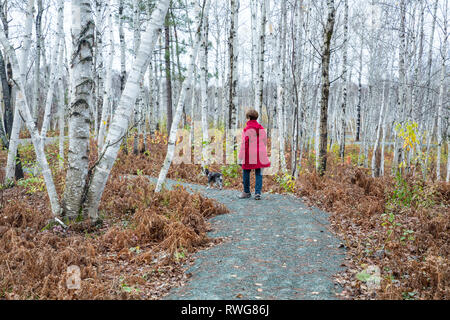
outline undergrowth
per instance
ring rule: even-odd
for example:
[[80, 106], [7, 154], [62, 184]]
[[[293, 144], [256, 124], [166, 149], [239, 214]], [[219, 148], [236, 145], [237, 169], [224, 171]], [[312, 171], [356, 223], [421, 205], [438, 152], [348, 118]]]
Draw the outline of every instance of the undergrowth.
[[[171, 287], [179, 285], [187, 280], [181, 266], [183, 261], [190, 258], [190, 253], [216, 243], [205, 234], [210, 229], [207, 219], [215, 215], [228, 212], [225, 207], [198, 194], [190, 194], [181, 187], [157, 193], [146, 178], [126, 179], [115, 170], [107, 183], [100, 207], [100, 214], [103, 220], [103, 226], [87, 229], [78, 224], [73, 224], [66, 230], [60, 226], [49, 223], [52, 217], [45, 189], [41, 188], [41, 178], [30, 175], [19, 181], [14, 187], [0, 190], [0, 299], [159, 299], [168, 292]], [[65, 172], [57, 169], [57, 152], [49, 152], [49, 161], [55, 174], [55, 181], [61, 196]], [[68, 289], [66, 282], [69, 278], [68, 266], [80, 267], [81, 289]], [[30, 148], [23, 156], [31, 161], [35, 155]], [[46, 149], [57, 150], [57, 146], [51, 145]], [[0, 158], [4, 166], [5, 157]]]
[[[290, 175], [263, 176], [263, 193], [293, 193], [314, 205], [330, 213], [331, 227], [343, 241], [344, 245], [348, 250], [347, 270], [335, 278], [345, 287], [341, 296], [345, 298], [358, 299], [450, 299], [450, 213], [450, 186], [442, 182], [423, 181], [419, 170], [414, 170], [403, 176], [393, 176], [387, 175], [372, 179], [370, 170], [359, 166], [359, 146], [347, 145], [344, 160], [339, 159], [336, 147], [332, 148], [328, 156], [328, 170], [322, 178], [315, 173], [315, 156], [313, 151], [304, 153], [298, 179], [294, 181]], [[137, 161], [135, 167], [139, 167], [145, 174], [157, 176], [165, 156], [166, 146], [154, 140], [148, 145], [151, 158], [140, 156], [136, 159], [122, 154], [117, 169], [122, 171], [121, 166], [132, 168], [131, 161]], [[199, 164], [181, 164], [170, 167], [168, 177], [195, 183], [205, 184], [205, 177], [200, 174], [201, 168]], [[212, 164], [209, 170], [222, 172], [226, 181], [225, 188], [241, 190], [242, 186], [242, 173], [240, 169], [229, 165], [223, 166]], [[375, 291], [369, 289], [366, 282], [356, 278], [369, 266], [377, 266], [381, 273], [380, 287]], [[385, 173], [391, 172], [392, 152], [387, 147], [385, 157]], [[290, 154], [288, 149], [285, 162], [290, 163]], [[431, 165], [430, 172], [434, 171]]]
[[[156, 194], [143, 176], [158, 176], [167, 149], [165, 136], [157, 133], [148, 142], [148, 150], [136, 156], [120, 152], [102, 199], [100, 214], [106, 218], [103, 228], [88, 233], [72, 230], [67, 233], [54, 227], [42, 231], [50, 216], [46, 195], [39, 189], [29, 189], [36, 181], [24, 181], [12, 189], [1, 190], [2, 217], [0, 223], [0, 298], [54, 298], [62, 299], [85, 298], [159, 298], [169, 289], [154, 289], [162, 283], [179, 283], [182, 279], [179, 263], [197, 248], [208, 244], [206, 218], [216, 214], [224, 213], [226, 209], [199, 195], [190, 195], [181, 188]], [[342, 298], [363, 299], [450, 299], [450, 185], [442, 182], [423, 181], [420, 173], [372, 178], [369, 170], [358, 166], [359, 146], [347, 145], [345, 160], [338, 159], [336, 147], [329, 152], [328, 169], [322, 178], [314, 171], [315, 153], [305, 151], [297, 181], [288, 176], [264, 176], [263, 192], [292, 193], [330, 213], [331, 228], [338, 234], [347, 250], [346, 270], [335, 278], [344, 288]], [[206, 183], [200, 164], [177, 164], [170, 167], [168, 178], [202, 184]], [[209, 170], [224, 173], [225, 189], [242, 189], [242, 172], [238, 166], [210, 164]], [[81, 291], [67, 291], [64, 284], [66, 267], [72, 264], [81, 265], [83, 287]], [[370, 265], [380, 269], [381, 282], [376, 291], [369, 290], [364, 272]], [[50, 152], [50, 163], [55, 171], [58, 193], [62, 193], [64, 174], [58, 174], [56, 152]], [[25, 160], [32, 162], [34, 152], [30, 149], [21, 151]], [[392, 153], [386, 149], [386, 173], [390, 172]], [[120, 177], [128, 174], [137, 175], [137, 179], [129, 180]], [[290, 153], [288, 149], [285, 162], [290, 163]], [[0, 161], [6, 161], [3, 154]]]

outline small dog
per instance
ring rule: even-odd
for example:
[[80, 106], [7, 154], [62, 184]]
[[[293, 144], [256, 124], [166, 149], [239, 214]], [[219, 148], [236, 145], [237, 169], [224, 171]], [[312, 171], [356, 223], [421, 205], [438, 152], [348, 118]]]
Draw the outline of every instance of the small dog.
[[208, 188], [211, 188], [213, 183], [214, 183], [217, 188], [218, 186], [220, 190], [221, 189], [223, 188], [223, 177], [222, 173], [216, 172], [210, 172], [207, 168], [204, 170], [204, 174], [208, 177]]

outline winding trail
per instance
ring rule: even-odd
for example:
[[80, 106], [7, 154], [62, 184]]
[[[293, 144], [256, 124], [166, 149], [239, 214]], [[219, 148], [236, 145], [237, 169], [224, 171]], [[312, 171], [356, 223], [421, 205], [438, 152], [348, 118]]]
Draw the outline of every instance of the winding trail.
[[299, 199], [289, 195], [264, 194], [261, 201], [237, 198], [238, 191], [210, 189], [203, 186], [167, 180], [166, 185], [169, 188], [175, 184], [181, 184], [189, 190], [196, 191], [227, 206], [231, 213], [214, 217], [210, 220], [213, 230], [209, 235], [213, 237], [223, 237], [227, 238], [223, 243], [195, 254], [196, 258], [194, 264], [186, 271], [192, 275], [188, 283], [183, 287], [172, 289], [166, 299], [190, 299], [194, 300], [269, 299], [289, 300], [294, 299], [336, 299], [336, 292], [341, 290], [331, 281], [334, 274], [344, 269], [340, 266], [345, 256], [344, 249], [339, 248], [340, 242], [328, 229], [327, 213], [314, 208], [310, 208]]

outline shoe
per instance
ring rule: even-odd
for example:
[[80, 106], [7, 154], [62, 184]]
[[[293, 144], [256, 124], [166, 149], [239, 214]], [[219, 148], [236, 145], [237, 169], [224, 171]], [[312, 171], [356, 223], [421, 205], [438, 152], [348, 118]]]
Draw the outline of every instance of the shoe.
[[239, 199], [244, 199], [249, 198], [251, 197], [251, 193], [247, 193], [243, 192], [242, 193], [239, 197]]
[[254, 198], [256, 200], [261, 200], [261, 195], [260, 194], [256, 194]]

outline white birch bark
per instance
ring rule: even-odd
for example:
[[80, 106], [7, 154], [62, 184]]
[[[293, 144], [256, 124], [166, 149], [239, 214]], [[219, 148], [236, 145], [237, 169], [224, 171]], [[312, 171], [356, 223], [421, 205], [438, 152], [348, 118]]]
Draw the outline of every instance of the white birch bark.
[[161, 170], [158, 179], [155, 192], [160, 192], [165, 181], [169, 169], [173, 159], [177, 135], [178, 127], [181, 118], [183, 107], [186, 97], [186, 93], [191, 89], [191, 85], [193, 70], [195, 66], [195, 63], [201, 40], [201, 33], [203, 21], [203, 10], [206, 10], [209, 6], [210, 0], [204, 0], [201, 12], [197, 14], [198, 18], [198, 25], [194, 45], [191, 47], [189, 55], [190, 63], [187, 72], [187, 77], [183, 83], [177, 105], [175, 115], [169, 136], [167, 153]]
[[[63, 85], [62, 80], [62, 70], [60, 72], [60, 77], [57, 85], [58, 89], [58, 115], [59, 137], [59, 165], [60, 169], [63, 169], [64, 161], [64, 150], [65, 128], [65, 94]], [[64, 49], [62, 49], [61, 55], [62, 57]], [[60, 68], [62, 69], [62, 65], [60, 63]]]
[[155, 88], [153, 70], [153, 63], [154, 62], [150, 61], [148, 72], [149, 90], [149, 98], [148, 105], [149, 103], [148, 112], [148, 116], [149, 132], [151, 136], [154, 134], [155, 130], [155, 120], [154, 122], [156, 112], [154, 94]]
[[[58, 79], [56, 84], [57, 88], [58, 96], [58, 115], [59, 137], [59, 165], [60, 169], [63, 169], [64, 163], [64, 150], [65, 128], [65, 92], [63, 84], [64, 62], [65, 43], [64, 38], [64, 28], [62, 24], [62, 27], [59, 29], [60, 33], [61, 49], [60, 47], [58, 66]], [[64, 17], [64, 1], [60, 0], [60, 10], [62, 10], [62, 20]]]
[[210, 1], [208, 1], [208, 5], [205, 9], [202, 27], [202, 34], [201, 41], [199, 58], [201, 66], [200, 73], [201, 77], [200, 79], [201, 97], [202, 101], [201, 106], [202, 112], [201, 116], [202, 130], [202, 167], [204, 168], [208, 166], [209, 162], [208, 156], [209, 152], [209, 145], [208, 122], [208, 27], [209, 29], [208, 21], [209, 7]]
[[[148, 69], [149, 92], [148, 109], [148, 116], [149, 132], [151, 137], [155, 133], [156, 129], [156, 124], [155, 120], [157, 112], [156, 104], [158, 99], [154, 99], [154, 93], [156, 85], [155, 84], [155, 79], [154, 75], [152, 58], [150, 58]], [[149, 21], [151, 18], [151, 10], [150, 6], [147, 12], [147, 17]], [[147, 141], [145, 135], [144, 141]], [[145, 147], [146, 151], [147, 149], [146, 145]]]
[[[436, 0], [433, 7], [433, 12], [432, 16], [433, 18], [429, 42], [429, 48], [427, 62], [427, 80], [425, 86], [426, 86], [425, 95], [425, 103], [422, 104], [421, 113], [421, 119], [419, 127], [419, 133], [421, 133], [425, 130], [422, 128], [426, 126], [425, 108], [432, 106], [432, 97], [430, 93], [431, 89], [431, 85], [433, 53], [433, 47], [435, 30], [436, 22], [436, 16], [438, 5], [438, 0]], [[425, 180], [427, 168], [423, 165], [422, 172]], [[419, 148], [422, 149], [423, 134], [420, 140]]]
[[280, 153], [281, 167], [283, 174], [287, 172], [286, 164], [285, 151], [285, 138], [286, 132], [285, 128], [284, 113], [285, 92], [286, 78], [286, 30], [287, 26], [286, 19], [287, 14], [286, 7], [286, 0], [281, 0], [281, 5], [280, 32], [277, 65], [278, 63], [278, 72], [277, 103], [278, 127], [280, 131], [279, 139], [280, 145], [279, 149]]
[[[167, 112], [167, 105], [166, 107], [167, 102], [165, 98], [165, 85], [162, 80], [158, 82], [160, 87], [159, 93], [159, 97], [158, 97], [160, 102], [159, 105], [160, 109], [159, 110], [159, 117], [160, 129], [161, 133], [163, 131], [164, 117], [164, 112], [162, 111], [166, 110]], [[164, 48], [162, 44], [162, 37], [160, 37], [159, 40], [159, 48], [160, 46], [159, 55], [159, 61], [163, 61], [163, 56], [164, 58], [163, 52]], [[159, 75], [159, 79], [163, 79], [163, 73], [164, 75], [163, 67], [163, 63], [159, 63], [158, 65], [157, 63]]]
[[[14, 111], [14, 115], [12, 129], [9, 143], [8, 152], [6, 171], [5, 179], [5, 183], [14, 179], [16, 160], [17, 151], [19, 140], [20, 129], [22, 125], [22, 119], [19, 112], [20, 109], [17, 104]], [[25, 31], [23, 39], [23, 48], [22, 53], [20, 59], [20, 68], [23, 69], [27, 69], [29, 53], [30, 52], [32, 31], [33, 20], [33, 16], [34, 0], [29, 0], [27, 6], [25, 25]], [[12, 95], [14, 97], [14, 92], [18, 91], [13, 86]], [[22, 70], [24, 75], [26, 71]], [[21, 101], [17, 101], [18, 103], [22, 103]]]
[[[142, 123], [141, 119], [142, 111], [143, 82], [141, 78], [140, 85], [140, 92], [134, 106], [134, 121], [137, 127], [134, 131], [133, 154], [136, 155], [139, 153], [138, 147], [139, 143], [139, 139], [141, 132]], [[133, 27], [134, 31], [133, 42], [133, 56], [135, 60], [137, 53], [140, 46], [141, 39], [140, 22], [140, 13], [139, 4], [140, 0], [134, 0], [133, 5]]]
[[347, 75], [348, 53], [348, 42], [349, 38], [348, 33], [348, 26], [349, 22], [348, 21], [349, 9], [348, 0], [345, 0], [344, 5], [344, 48], [342, 69], [343, 69], [342, 73], [342, 77], [344, 81], [342, 92], [342, 102], [341, 109], [342, 111], [340, 129], [340, 149], [339, 153], [342, 160], [344, 159], [345, 154], [346, 122], [347, 93], [348, 89], [348, 83], [349, 83]]
[[237, 124], [237, 111], [238, 99], [237, 95], [238, 79], [238, 74], [237, 70], [238, 64], [238, 56], [239, 52], [238, 45], [238, 20], [240, 4], [240, 0], [231, 0], [230, 4], [231, 6], [231, 15], [230, 36], [228, 40], [229, 52], [229, 102], [229, 110], [228, 125], [228, 129], [234, 129]]
[[[304, 52], [303, 45], [303, 7], [304, 1], [302, 0], [298, 3], [299, 8], [295, 7], [295, 20], [297, 25], [295, 33], [293, 34], [292, 63], [292, 78], [294, 82], [294, 86], [293, 99], [295, 103], [294, 117], [292, 123], [293, 136], [292, 141], [291, 169], [292, 175], [295, 179], [298, 177], [298, 170], [301, 166], [301, 155], [302, 151], [300, 145], [301, 145], [302, 131], [302, 124], [304, 116], [302, 104], [301, 106], [303, 96], [302, 92], [303, 82], [303, 69], [304, 61], [303, 56]], [[300, 148], [300, 158], [298, 155], [298, 151]], [[298, 73], [298, 79], [296, 76]]]
[[106, 142], [102, 150], [102, 155], [97, 165], [94, 170], [90, 185], [87, 194], [87, 200], [85, 208], [91, 219], [97, 220], [98, 216], [97, 210], [108, 178], [112, 167], [117, 156], [121, 142], [126, 134], [131, 114], [134, 109], [129, 107], [134, 105], [140, 90], [140, 83], [150, 62], [155, 44], [160, 34], [164, 19], [169, 6], [170, 0], [160, 0], [154, 9], [146, 30], [141, 39], [141, 44], [135, 60], [132, 64], [132, 69], [127, 79], [126, 84], [116, 111], [114, 115], [107, 135]]
[[377, 128], [376, 135], [376, 139], [373, 151], [371, 163], [372, 175], [374, 177], [378, 177], [379, 175], [379, 169], [376, 165], [376, 157], [378, 150], [380, 146], [380, 140], [381, 130], [384, 130], [383, 126], [385, 105], [386, 104], [385, 93], [386, 85], [383, 81], [382, 99], [381, 110], [379, 115]]
[[124, 18], [123, 14], [124, 8], [124, 0], [119, 0], [119, 33], [120, 51], [120, 55], [121, 77], [121, 93], [124, 89], [126, 78], [126, 49], [125, 36], [123, 24], [124, 24]]
[[436, 172], [436, 180], [439, 181], [441, 180], [441, 152], [443, 139], [442, 136], [442, 124], [443, 112], [445, 100], [445, 81], [447, 77], [446, 74], [446, 60], [448, 56], [447, 47], [448, 37], [447, 28], [448, 24], [447, 17], [447, 13], [448, 1], [446, 0], [443, 9], [444, 14], [443, 31], [443, 43], [441, 51], [441, 74], [440, 83], [439, 98], [437, 120], [437, 149]]
[[106, 76], [103, 95], [103, 99], [102, 112], [99, 131], [98, 140], [98, 151], [100, 156], [100, 150], [102, 150], [104, 142], [107, 123], [108, 117], [108, 112], [112, 104], [112, 66], [113, 62], [114, 42], [112, 19], [111, 3], [106, 3], [106, 10], [108, 30], [108, 51], [106, 67]]
[[258, 65], [257, 52], [258, 45], [257, 36], [258, 38], [257, 29], [257, 18], [258, 4], [257, 0], [250, 0], [251, 20], [251, 43], [252, 47], [251, 48], [251, 81], [252, 93], [256, 96], [256, 88], [255, 84], [256, 74], [256, 66]]
[[40, 97], [41, 89], [40, 76], [41, 72], [40, 68], [41, 64], [41, 57], [42, 53], [41, 51], [43, 42], [42, 31], [42, 26], [43, 4], [43, 0], [37, 0], [37, 12], [35, 29], [36, 35], [36, 49], [35, 58], [34, 83], [33, 87], [34, 91], [33, 115], [36, 125], [38, 120], [40, 107]]
[[59, 73], [61, 70], [59, 63], [61, 62], [59, 53], [61, 50], [63, 42], [64, 32], [63, 19], [64, 21], [64, 3], [62, 0], [58, 0], [58, 11], [57, 34], [57, 38], [55, 47], [52, 53], [50, 80], [46, 98], [45, 105], [43, 123], [41, 129], [41, 133], [42, 139], [44, 142], [50, 122], [51, 118], [51, 108], [53, 100], [53, 96], [55, 92], [55, 85], [56, 81], [59, 77]]
[[[26, 72], [25, 63], [23, 68], [20, 68], [17, 57], [13, 48], [6, 37], [2, 24], [0, 24], [0, 41], [7, 55], [9, 56], [18, 89], [18, 96], [16, 108], [18, 108], [21, 115], [25, 120], [25, 123], [31, 135], [31, 139], [35, 150], [37, 162], [41, 167], [49, 198], [53, 215], [56, 216], [60, 214], [60, 209], [58, 197], [49, 165], [48, 164], [41, 141], [39, 133], [36, 127], [26, 98], [24, 94], [25, 90], [25, 78]], [[23, 55], [26, 56], [27, 52]]]
[[219, 24], [218, 1], [220, 0], [215, 0], [215, 18], [217, 34], [216, 35], [216, 39], [215, 62], [215, 79], [214, 102], [214, 107], [213, 124], [214, 128], [218, 128], [219, 117], [220, 111], [221, 113], [221, 108], [219, 108], [219, 55], [221, 39], [221, 29], [219, 28]]
[[261, 0], [261, 8], [260, 25], [259, 34], [258, 57], [258, 69], [257, 86], [255, 98], [255, 110], [260, 113], [262, 106], [263, 97], [264, 77], [264, 69], [265, 47], [265, 33], [267, 18], [266, 13], [267, 5], [266, 0]]
[[93, 65], [92, 61], [93, 55], [94, 36], [95, 28], [92, 13], [91, 4], [89, 0], [72, 0], [72, 45], [73, 51], [71, 65], [73, 77], [72, 81], [73, 99], [70, 104], [69, 111], [69, 133], [68, 168], [66, 176], [66, 184], [62, 204], [65, 215], [71, 219], [78, 217], [84, 199], [89, 161], [88, 157], [89, 151], [90, 123], [90, 106], [93, 100], [92, 93], [92, 88], [94, 84], [93, 75]]
[[[406, 32], [405, 28], [406, 20], [406, 5], [405, 0], [401, 0], [400, 3], [401, 15], [400, 19], [401, 19], [399, 34], [400, 45], [399, 56], [399, 92], [398, 105], [396, 111], [396, 117], [398, 122], [403, 122], [403, 117], [405, 109], [406, 101], [406, 81], [405, 58], [407, 49], [406, 42]], [[394, 146], [394, 156], [392, 168], [394, 174], [398, 169], [399, 164], [402, 162], [402, 144], [399, 137], [397, 133], [396, 136]]]

